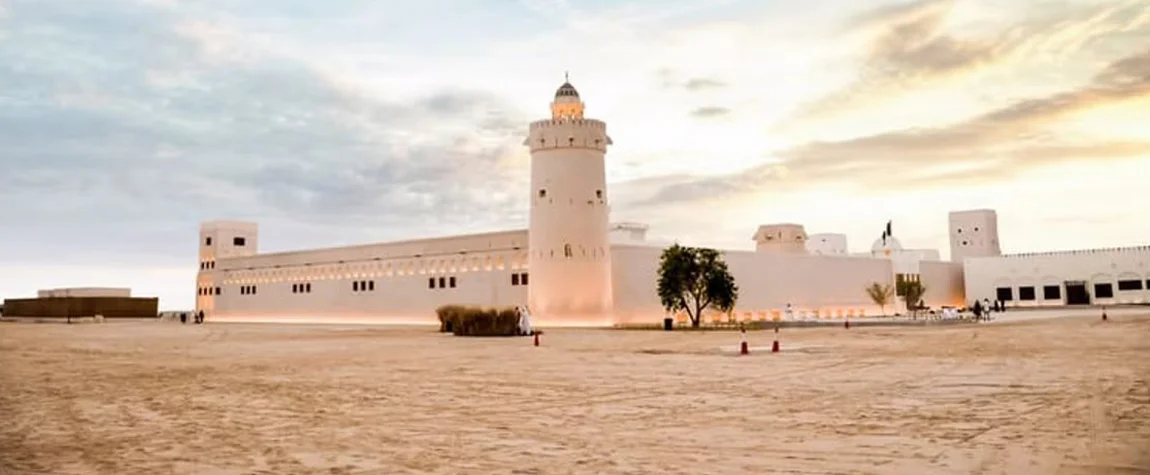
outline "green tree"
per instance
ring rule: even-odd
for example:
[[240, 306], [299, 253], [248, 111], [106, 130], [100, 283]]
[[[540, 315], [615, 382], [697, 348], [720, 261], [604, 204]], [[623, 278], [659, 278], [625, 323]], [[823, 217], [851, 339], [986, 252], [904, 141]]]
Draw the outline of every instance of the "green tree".
[[865, 288], [865, 290], [869, 296], [876, 305], [879, 305], [883, 315], [885, 318], [885, 306], [889, 304], [892, 297], [894, 296], [895, 290], [890, 284], [881, 284], [877, 282], [873, 282], [872, 284]]
[[693, 327], [700, 327], [702, 311], [712, 307], [724, 312], [732, 310], [738, 297], [738, 288], [719, 252], [713, 249], [687, 247], [676, 244], [663, 251], [660, 260], [657, 291], [663, 306], [668, 312], [685, 311], [690, 319]]
[[920, 307], [920, 303], [926, 291], [926, 287], [918, 279], [912, 280], [907, 279], [897, 282], [898, 288], [898, 293], [903, 296], [906, 306], [907, 311], [910, 312], [913, 318], [917, 318], [917, 312]]

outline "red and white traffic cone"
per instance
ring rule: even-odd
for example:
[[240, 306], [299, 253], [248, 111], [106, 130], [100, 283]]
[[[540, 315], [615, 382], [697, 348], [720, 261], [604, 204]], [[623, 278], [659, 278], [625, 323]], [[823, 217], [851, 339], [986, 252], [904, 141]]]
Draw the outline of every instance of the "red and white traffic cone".
[[778, 339], [778, 337], [779, 329], [777, 325], [775, 328], [775, 334], [774, 341], [772, 347], [772, 353], [776, 353], [780, 351], [780, 347]]
[[745, 328], [741, 330], [741, 338], [740, 355], [749, 355], [749, 349], [747, 340], [746, 336], [746, 332]]

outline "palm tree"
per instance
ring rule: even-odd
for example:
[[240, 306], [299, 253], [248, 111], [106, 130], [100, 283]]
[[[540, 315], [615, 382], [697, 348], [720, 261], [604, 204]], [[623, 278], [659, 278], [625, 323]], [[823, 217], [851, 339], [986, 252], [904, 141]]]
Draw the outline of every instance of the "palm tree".
[[882, 311], [882, 314], [885, 318], [885, 306], [890, 303], [890, 301], [894, 293], [894, 288], [889, 284], [884, 285], [874, 281], [872, 284], [865, 288], [865, 290], [874, 303], [879, 306]]

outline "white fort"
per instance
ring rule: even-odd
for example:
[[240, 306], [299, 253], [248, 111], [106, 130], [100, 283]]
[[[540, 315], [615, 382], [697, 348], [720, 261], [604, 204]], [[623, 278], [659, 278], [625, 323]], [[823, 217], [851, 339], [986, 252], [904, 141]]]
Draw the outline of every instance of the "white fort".
[[[532, 152], [529, 229], [286, 252], [258, 253], [258, 225], [240, 221], [211, 221], [200, 225], [196, 307], [210, 320], [227, 321], [434, 323], [436, 307], [447, 304], [529, 308], [531, 323], [544, 326], [595, 326], [657, 322], [666, 316], [655, 291], [659, 255], [667, 243], [649, 241], [642, 223], [612, 223], [604, 160], [611, 141], [605, 122], [584, 117], [585, 104], [569, 81], [556, 90], [549, 119], [531, 122], [524, 144]], [[888, 226], [867, 252], [849, 253], [846, 235], [832, 233], [808, 235], [802, 225], [793, 223], [763, 225], [753, 234], [754, 249], [722, 251], [741, 290], [737, 308], [729, 315], [710, 315], [706, 319], [773, 320], [792, 313], [796, 318], [846, 318], [879, 313], [863, 289], [874, 282], [892, 284], [899, 279], [919, 280], [928, 287], [923, 302], [929, 307], [964, 306], [978, 300], [1002, 300], [1009, 306], [1139, 303], [1150, 300], [1150, 246], [1028, 254], [1002, 255], [998, 238], [998, 217], [994, 210], [969, 210], [949, 213], [950, 261], [941, 261], [938, 250], [904, 249]]]

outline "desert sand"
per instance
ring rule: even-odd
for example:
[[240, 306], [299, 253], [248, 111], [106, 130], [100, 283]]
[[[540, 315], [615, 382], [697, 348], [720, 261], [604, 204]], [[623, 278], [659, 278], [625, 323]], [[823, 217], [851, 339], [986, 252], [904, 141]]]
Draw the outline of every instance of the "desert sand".
[[1121, 315], [1104, 323], [1093, 317], [910, 328], [826, 328], [782, 331], [780, 354], [769, 353], [773, 332], [749, 332], [752, 355], [735, 356], [738, 333], [601, 330], [553, 330], [534, 348], [529, 338], [470, 339], [439, 334], [433, 328], [405, 327], [210, 324], [201, 326], [154, 322], [88, 324], [84, 325], [0, 323], [0, 474], [235, 474], [346, 473], [531, 474], [569, 473], [1034, 474], [1150, 473], [1150, 315]]

